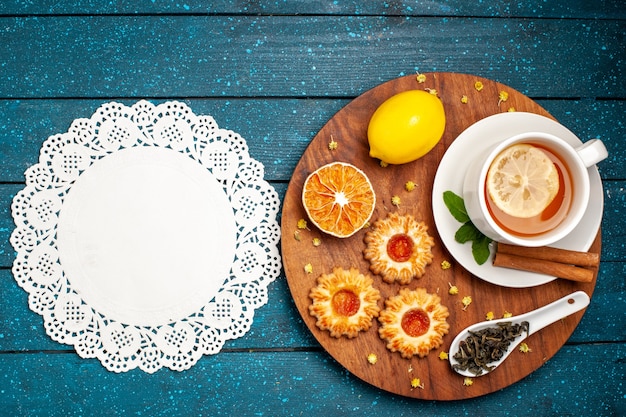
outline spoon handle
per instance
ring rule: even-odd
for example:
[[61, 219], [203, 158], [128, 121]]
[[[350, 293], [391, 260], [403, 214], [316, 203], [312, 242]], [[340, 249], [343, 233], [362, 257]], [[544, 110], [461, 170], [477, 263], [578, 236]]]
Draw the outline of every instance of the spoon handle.
[[559, 320], [579, 311], [588, 306], [590, 299], [588, 295], [582, 291], [577, 291], [536, 310], [519, 316], [520, 321], [528, 320], [531, 325], [529, 329], [528, 336]]

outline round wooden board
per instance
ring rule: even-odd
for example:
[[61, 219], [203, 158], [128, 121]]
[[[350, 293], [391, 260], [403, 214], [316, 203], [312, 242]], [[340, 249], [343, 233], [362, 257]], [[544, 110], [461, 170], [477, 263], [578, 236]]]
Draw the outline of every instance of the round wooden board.
[[[591, 296], [596, 282], [584, 284], [557, 279], [547, 284], [529, 288], [510, 288], [494, 285], [473, 276], [453, 260], [441, 242], [434, 223], [431, 202], [432, 186], [439, 163], [447, 148], [463, 130], [485, 117], [513, 109], [553, 117], [529, 98], [505, 85], [475, 76], [451, 73], [426, 73], [426, 82], [418, 83], [415, 75], [402, 77], [382, 84], [358, 97], [337, 113], [312, 140], [295, 169], [286, 194], [282, 214], [282, 253], [285, 272], [294, 301], [306, 325], [325, 350], [351, 373], [376, 387], [400, 395], [422, 399], [457, 400], [484, 395], [506, 387], [525, 377], [542, 365], [558, 351], [570, 336], [582, 317], [583, 312], [576, 313], [529, 337], [526, 344], [533, 350], [528, 353], [514, 352], [504, 364], [488, 375], [475, 378], [472, 386], [463, 386], [464, 378], [451, 370], [448, 361], [439, 359], [439, 352], [448, 350], [451, 341], [462, 328], [483, 320], [490, 310], [499, 318], [505, 310], [517, 315], [547, 304], [577, 290], [582, 290]], [[309, 229], [298, 230], [298, 219], [308, 219], [301, 203], [302, 185], [307, 176], [318, 167], [334, 161], [349, 162], [362, 169], [369, 176], [377, 195], [377, 204], [371, 223], [393, 211], [411, 215], [427, 224], [437, 244], [433, 249], [434, 260], [422, 277], [409, 284], [409, 288], [423, 287], [429, 292], [439, 294], [449, 311], [450, 333], [445, 336], [443, 345], [424, 358], [403, 359], [400, 354], [389, 352], [378, 335], [378, 322], [354, 339], [330, 337], [328, 332], [319, 330], [308, 310], [310, 303], [308, 295], [320, 274], [331, 272], [334, 267], [356, 267], [363, 273], [369, 273], [368, 264], [362, 256], [364, 229], [347, 239], [335, 238], [320, 232], [309, 223]], [[411, 89], [435, 89], [443, 102], [447, 118], [446, 130], [440, 143], [423, 158], [405, 165], [381, 167], [379, 161], [370, 157], [366, 131], [371, 115], [382, 102], [394, 94]], [[397, 294], [401, 286], [385, 284], [378, 276], [373, 276], [376, 286], [381, 292], [381, 309], [385, 298]], [[474, 300], [464, 312], [461, 300], [467, 294]], [[412, 389], [410, 382], [414, 378], [420, 378], [424, 388]], [[405, 191], [404, 185], [409, 179], [418, 185], [412, 192]], [[449, 282], [460, 289], [459, 295], [448, 295]], [[590, 249], [597, 253], [600, 249], [600, 232]], [[509, 94], [507, 102], [499, 103], [499, 91], [505, 91]], [[369, 353], [377, 354], [378, 362], [373, 365], [366, 360]], [[390, 203], [393, 195], [402, 197], [399, 208]], [[443, 260], [451, 261], [452, 267], [444, 271], [440, 265]], [[333, 138], [338, 144], [337, 149], [331, 151], [327, 145]], [[320, 237], [323, 243], [315, 248], [311, 242], [314, 237]], [[314, 269], [312, 274], [306, 273], [303, 266], [310, 263]], [[477, 80], [485, 87], [479, 92], [473, 87]], [[463, 95], [468, 97], [468, 104], [460, 102]]]

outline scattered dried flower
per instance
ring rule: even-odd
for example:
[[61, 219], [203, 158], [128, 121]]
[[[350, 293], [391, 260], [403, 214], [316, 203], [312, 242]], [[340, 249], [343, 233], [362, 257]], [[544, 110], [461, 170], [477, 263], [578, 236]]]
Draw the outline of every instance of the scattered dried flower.
[[460, 100], [462, 104], [467, 104], [468, 102], [469, 101], [467, 96], [465, 95], [463, 95]]
[[458, 287], [449, 283], [449, 288], [448, 293], [451, 295], [457, 295], [459, 292]]
[[464, 386], [470, 386], [474, 384], [473, 379], [469, 377], [465, 377], [463, 383]]
[[[445, 260], [444, 259], [441, 263], [441, 268], [444, 270], [450, 269], [451, 267], [451, 263], [449, 261]], [[457, 290], [458, 292], [458, 289]]]
[[380, 162], [380, 166], [384, 168], [385, 168], [389, 165], [388, 163], [381, 160]]
[[331, 136], [331, 140], [328, 145], [329, 150], [336, 150], [338, 146], [338, 144], [334, 139], [332, 135]]
[[502, 102], [506, 102], [508, 100], [509, 96], [509, 94], [505, 91], [501, 91], [500, 90], [498, 98], [499, 96], [498, 107]]
[[304, 271], [309, 274], [312, 274], [313, 272], [313, 267], [311, 263], [309, 263], [304, 266]]
[[393, 197], [392, 195], [391, 201], [392, 205], [397, 206], [399, 206], [401, 204], [401, 200], [399, 196], [395, 195]]
[[508, 112], [516, 112], [516, 111], [515, 107], [509, 107], [507, 111]]
[[507, 318], [512, 317], [513, 314], [511, 312], [505, 311], [503, 314], [503, 318]]
[[372, 353], [370, 353], [367, 357], [367, 361], [372, 365], [376, 363], [378, 359], [376, 354]]
[[488, 311], [490, 312], [486, 313], [485, 318], [487, 320], [492, 320], [494, 319], [494, 315], [493, 311]]
[[413, 378], [411, 381], [411, 387], [414, 389], [419, 388], [423, 389], [424, 387], [419, 378]]
[[472, 303], [472, 297], [470, 296], [466, 296], [464, 297], [463, 297], [462, 301], [463, 307], [464, 312], [471, 303]]
[[418, 71], [416, 78], [417, 82], [420, 83], [420, 84], [425, 82], [426, 80], [426, 75], [424, 74], [420, 74]]
[[442, 351], [441, 353], [440, 351], [439, 358], [441, 360], [448, 360], [449, 356], [447, 352]]
[[307, 225], [307, 221], [306, 220], [301, 218], [301, 219], [298, 220], [297, 225], [298, 229], [308, 229]]
[[482, 82], [478, 81], [476, 81], [474, 85], [474, 87], [477, 91], [481, 91], [483, 89], [483, 85]]
[[300, 241], [301, 240], [300, 231], [298, 230], [297, 229], [294, 233], [294, 238], [296, 241]]
[[317, 237], [316, 237], [312, 239], [312, 243], [314, 247], [319, 247], [321, 244], [321, 239]]
[[409, 192], [414, 190], [416, 186], [416, 184], [412, 181], [407, 181], [405, 184], [405, 190]]
[[519, 346], [519, 348], [520, 352], [524, 353], [528, 353], [532, 351], [529, 347], [525, 342], [522, 342]]
[[432, 95], [438, 96], [436, 95], [438, 95], [438, 91], [435, 89], [426, 88], [425, 90], [429, 92]]

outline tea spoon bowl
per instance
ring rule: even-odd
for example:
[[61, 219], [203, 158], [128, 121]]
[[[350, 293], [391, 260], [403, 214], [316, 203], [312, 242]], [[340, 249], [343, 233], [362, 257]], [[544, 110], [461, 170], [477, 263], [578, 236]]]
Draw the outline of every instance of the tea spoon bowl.
[[[449, 349], [449, 361], [452, 368], [455, 372], [467, 377], [474, 377], [487, 374], [492, 371], [501, 364], [518, 345], [529, 336], [537, 332], [547, 326], [559, 320], [577, 312], [588, 306], [590, 299], [588, 295], [582, 291], [577, 291], [549, 304], [532, 311], [516, 316], [500, 319], [481, 322], [472, 325], [466, 328], [459, 333], [452, 342]], [[500, 359], [487, 364], [491, 369], [485, 370], [481, 373], [474, 373], [468, 370], [459, 368], [460, 362], [453, 357], [460, 349], [460, 344], [470, 336], [470, 332], [477, 332], [487, 328], [497, 328], [499, 323], [509, 323], [522, 325], [523, 321], [528, 323], [528, 330], [523, 332], [515, 339], [510, 343], [507, 349], [503, 354]]]

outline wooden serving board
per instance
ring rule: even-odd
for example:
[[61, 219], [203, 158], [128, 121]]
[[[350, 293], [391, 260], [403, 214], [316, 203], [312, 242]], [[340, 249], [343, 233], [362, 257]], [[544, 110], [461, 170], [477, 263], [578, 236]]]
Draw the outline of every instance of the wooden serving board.
[[[425, 83], [418, 83], [415, 75], [402, 77], [385, 83], [359, 96], [336, 114], [313, 139], [295, 169], [286, 194], [282, 212], [282, 253], [285, 272], [294, 301], [306, 325], [325, 350], [344, 367], [359, 378], [381, 389], [408, 397], [439, 400], [458, 400], [487, 394], [508, 386], [530, 374], [553, 356], [569, 338], [582, 317], [583, 312], [576, 313], [527, 338], [530, 353], [514, 352], [504, 364], [488, 375], [474, 378], [472, 386], [463, 386], [464, 378], [452, 371], [448, 361], [439, 359], [439, 352], [447, 351], [452, 340], [460, 330], [471, 324], [484, 320], [487, 312], [492, 311], [498, 319], [506, 311], [517, 315], [545, 305], [577, 290], [582, 290], [591, 296], [596, 282], [584, 284], [557, 279], [541, 286], [526, 288], [510, 288], [494, 285], [473, 276], [454, 260], [444, 247], [434, 224], [431, 201], [432, 186], [439, 163], [447, 148], [463, 130], [483, 118], [513, 108], [519, 111], [531, 112], [553, 118], [546, 111], [529, 98], [505, 85], [475, 76], [451, 73], [427, 73]], [[298, 230], [298, 219], [308, 219], [301, 203], [302, 185], [307, 176], [318, 167], [334, 161], [349, 162], [362, 169], [368, 176], [377, 195], [377, 202], [371, 223], [393, 211], [411, 215], [427, 224], [437, 244], [433, 249], [434, 260], [424, 276], [411, 282], [409, 288], [423, 287], [429, 292], [439, 294], [449, 313], [450, 332], [445, 336], [443, 345], [424, 358], [403, 359], [400, 354], [389, 352], [378, 335], [378, 322], [354, 339], [330, 337], [328, 332], [319, 330], [308, 310], [310, 303], [309, 294], [320, 274], [331, 272], [334, 267], [356, 267], [363, 273], [369, 273], [369, 266], [363, 255], [365, 230], [345, 239], [335, 238], [320, 232], [309, 223], [309, 229]], [[411, 89], [435, 89], [444, 104], [447, 122], [443, 138], [435, 148], [421, 159], [404, 165], [381, 167], [379, 161], [370, 157], [366, 131], [371, 115], [382, 102], [394, 94]], [[384, 299], [398, 293], [400, 285], [385, 284], [379, 276], [372, 276], [382, 296], [379, 307], [384, 308]], [[474, 300], [464, 312], [461, 300], [467, 294]], [[418, 185], [412, 192], [405, 191], [404, 185], [409, 179]], [[459, 288], [459, 295], [448, 295], [449, 282]], [[412, 388], [410, 382], [414, 378], [420, 378], [424, 388]], [[366, 360], [369, 353], [377, 354], [378, 362], [373, 365]], [[391, 204], [392, 195], [399, 195], [402, 203], [397, 207]], [[600, 232], [590, 250], [600, 251]], [[499, 103], [499, 91], [508, 92], [508, 101]], [[322, 244], [315, 248], [311, 242], [314, 237], [321, 237]], [[333, 138], [339, 146], [331, 151], [327, 145]], [[444, 259], [453, 266], [445, 270], [439, 266]], [[482, 82], [484, 88], [479, 92], [473, 87], [476, 81]], [[311, 263], [314, 273], [305, 272], [304, 265]], [[465, 94], [468, 100], [466, 104], [460, 101]]]

